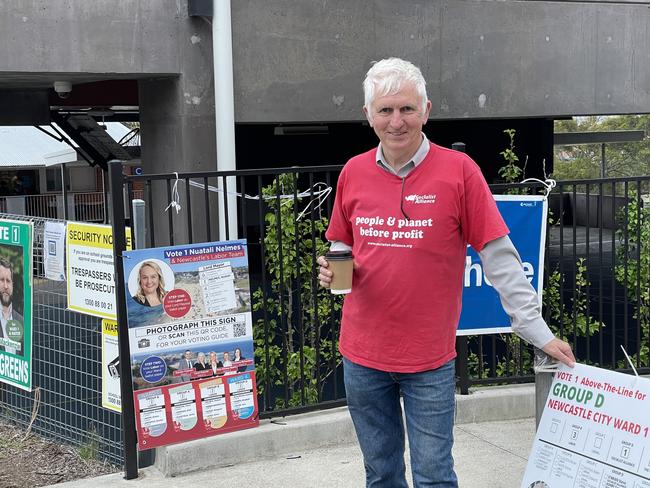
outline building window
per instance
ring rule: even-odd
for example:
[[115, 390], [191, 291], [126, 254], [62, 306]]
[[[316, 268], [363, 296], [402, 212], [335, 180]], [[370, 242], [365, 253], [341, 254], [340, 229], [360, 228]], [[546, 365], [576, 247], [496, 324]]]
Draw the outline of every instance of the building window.
[[62, 183], [61, 179], [62, 177], [61, 172], [59, 168], [51, 169], [47, 168], [46, 171], [46, 192], [58, 192], [62, 191]]
[[37, 194], [38, 190], [37, 178], [38, 176], [37, 171], [33, 170], [19, 170], [15, 171], [0, 171], [0, 196], [7, 196]]

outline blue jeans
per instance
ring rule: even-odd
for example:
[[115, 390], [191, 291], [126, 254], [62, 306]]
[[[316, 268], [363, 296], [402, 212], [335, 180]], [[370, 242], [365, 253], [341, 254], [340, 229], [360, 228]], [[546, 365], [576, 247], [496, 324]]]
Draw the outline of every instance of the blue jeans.
[[344, 377], [348, 407], [352, 418], [363, 455], [366, 474], [366, 487], [371, 488], [407, 488], [404, 457], [405, 437], [400, 396], [403, 397], [410, 451], [412, 474], [415, 488], [434, 487], [454, 488], [458, 486], [452, 455], [455, 396], [455, 369], [453, 360], [437, 369], [418, 373], [389, 373], [361, 366], [344, 358]]

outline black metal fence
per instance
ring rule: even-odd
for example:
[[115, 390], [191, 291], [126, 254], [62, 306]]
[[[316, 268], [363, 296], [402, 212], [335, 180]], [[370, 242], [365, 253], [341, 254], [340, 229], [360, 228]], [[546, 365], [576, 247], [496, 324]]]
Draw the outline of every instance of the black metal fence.
[[[130, 201], [134, 186], [143, 187], [146, 212], [146, 247], [242, 238], [248, 241], [250, 283], [252, 296], [257, 378], [260, 393], [259, 402], [262, 417], [341, 405], [345, 403], [338, 347], [338, 326], [340, 319], [341, 301], [319, 287], [316, 278], [316, 258], [327, 250], [324, 234], [333, 203], [331, 188], [335, 186], [341, 166], [221, 172], [190, 173], [167, 175], [125, 176], [126, 200]], [[221, 203], [223, 225], [221, 231], [215, 223]], [[181, 206], [180, 213], [168, 204], [178, 199]], [[229, 224], [236, 218], [236, 236]]]
[[45, 437], [83, 447], [88, 454], [118, 465], [122, 464], [122, 431], [119, 413], [103, 408], [101, 394], [101, 319], [67, 310], [67, 291], [66, 282], [52, 281], [45, 278], [43, 270], [43, 229], [47, 219], [4, 214], [0, 214], [0, 218], [32, 221], [34, 226], [33, 271], [32, 374], [33, 392], [28, 392], [6, 384], [0, 384], [0, 418], [13, 423]]
[[[335, 188], [341, 166], [123, 177], [127, 201], [133, 197], [133, 189], [144, 187], [147, 247], [245, 237], [249, 244], [250, 273], [261, 414], [267, 417], [344, 404], [340, 357], [337, 350], [341, 300], [319, 288], [316, 279], [316, 258], [326, 247], [323, 236], [335, 197], [326, 188]], [[572, 343], [579, 361], [611, 369], [628, 370], [620, 345], [626, 349], [639, 373], [650, 373], [650, 296], [650, 177], [560, 182], [549, 196], [550, 223], [547, 231], [544, 312], [553, 329]], [[0, 384], [0, 416], [43, 435], [79, 445], [95, 445], [99, 456], [119, 464], [123, 457], [120, 414], [101, 408], [101, 320], [66, 310], [66, 284], [44, 280], [42, 266], [44, 219], [30, 218], [35, 224], [34, 255], [34, 384], [40, 396]], [[460, 357], [459, 384], [463, 386], [532, 381], [532, 349], [509, 334], [466, 338], [467, 353]], [[493, 185], [494, 192], [540, 192], [540, 185]], [[226, 225], [220, 234], [217, 223], [220, 199], [225, 222], [236, 219], [237, 237]], [[174, 206], [164, 211], [172, 200], [181, 205], [178, 214]]]
[[[571, 343], [580, 362], [620, 371], [631, 371], [622, 348], [628, 353], [639, 373], [650, 373], [650, 360], [648, 356], [650, 317], [648, 313], [650, 282], [650, 177], [612, 179], [560, 181], [549, 196], [549, 215], [545, 259], [544, 294], [544, 317], [555, 333]], [[533, 381], [531, 348], [513, 336], [492, 335], [470, 338], [467, 365], [465, 384], [483, 384]], [[518, 191], [526, 193], [540, 189], [524, 185], [492, 185], [493, 193]]]
[[[225, 220], [236, 218], [238, 237], [248, 239], [250, 254], [251, 290], [253, 294], [256, 352], [262, 416], [271, 416], [344, 403], [340, 362], [337, 348], [340, 301], [318, 288], [316, 258], [325, 249], [324, 232], [334, 199], [334, 191], [321, 201], [321, 187], [334, 188], [341, 166], [332, 166], [170, 175], [125, 176], [128, 194], [134, 186], [144, 184], [149, 226], [146, 246], [187, 243], [235, 237], [227, 228], [219, 235], [214, 224], [215, 204], [221, 201]], [[544, 315], [553, 330], [572, 344], [579, 361], [612, 369], [627, 370], [622, 345], [642, 372], [650, 372], [649, 347], [648, 291], [650, 287], [650, 177], [559, 182], [549, 196], [549, 222], [546, 241]], [[532, 348], [508, 333], [468, 337], [459, 351], [459, 384], [465, 392], [470, 385], [533, 382]], [[538, 194], [544, 189], [540, 184], [491, 185], [494, 193]], [[161, 211], [173, 199], [174, 187], [184, 189], [181, 198], [183, 209], [179, 214]]]

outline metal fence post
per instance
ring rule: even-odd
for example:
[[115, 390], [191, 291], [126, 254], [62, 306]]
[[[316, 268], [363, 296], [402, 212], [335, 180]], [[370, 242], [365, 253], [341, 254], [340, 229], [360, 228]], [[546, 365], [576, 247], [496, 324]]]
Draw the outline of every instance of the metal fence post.
[[[145, 207], [145, 202], [141, 199], [133, 199], [131, 202], [131, 224], [133, 249], [142, 249], [146, 247], [146, 230]], [[138, 451], [138, 466], [142, 468], [150, 466], [155, 462], [156, 449], [150, 449]]]
[[132, 210], [131, 214], [133, 247], [135, 249], [143, 249], [146, 244], [146, 230], [145, 207], [145, 202], [141, 199], [132, 199]]
[[[535, 372], [535, 407], [536, 429], [539, 425], [541, 418], [553, 379], [553, 372]], [[540, 355], [546, 355], [541, 350], [535, 349], [535, 355], [536, 359]]]
[[125, 293], [125, 287], [123, 267], [123, 254], [126, 250], [124, 203], [122, 166], [121, 161], [109, 161], [109, 184], [113, 214], [111, 218], [113, 238], [114, 268], [116, 296], [116, 306], [118, 329], [121, 398], [125, 479], [133, 479], [138, 477], [137, 452], [136, 445], [137, 443], [130, 359]]
[[[456, 367], [456, 372], [459, 379], [459, 388], [462, 395], [469, 395], [469, 387], [468, 356], [468, 340], [466, 336], [456, 336], [456, 343], [457, 358]], [[461, 152], [466, 152], [466, 144], [461, 142], [452, 143], [452, 149]]]
[[63, 207], [63, 220], [69, 220], [70, 218], [68, 206], [68, 191], [69, 177], [67, 168], [66, 163], [61, 163], [61, 181], [62, 185]]

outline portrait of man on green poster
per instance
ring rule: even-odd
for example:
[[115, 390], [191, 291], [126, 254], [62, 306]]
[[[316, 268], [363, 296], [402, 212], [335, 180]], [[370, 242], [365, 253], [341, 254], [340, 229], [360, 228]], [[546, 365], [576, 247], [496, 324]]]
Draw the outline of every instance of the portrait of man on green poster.
[[32, 346], [32, 258], [33, 226], [30, 222], [23, 222], [0, 220], [0, 381], [27, 390], [31, 390]]
[[16, 345], [0, 344], [0, 350], [18, 355], [24, 358], [24, 320], [22, 312], [24, 307], [24, 302], [22, 294], [22, 256], [18, 255], [12, 259], [4, 256], [12, 253], [3, 251], [14, 246], [8, 246], [4, 244], [0, 246], [0, 303], [1, 307], [0, 320], [0, 338], [5, 338], [15, 343]]

